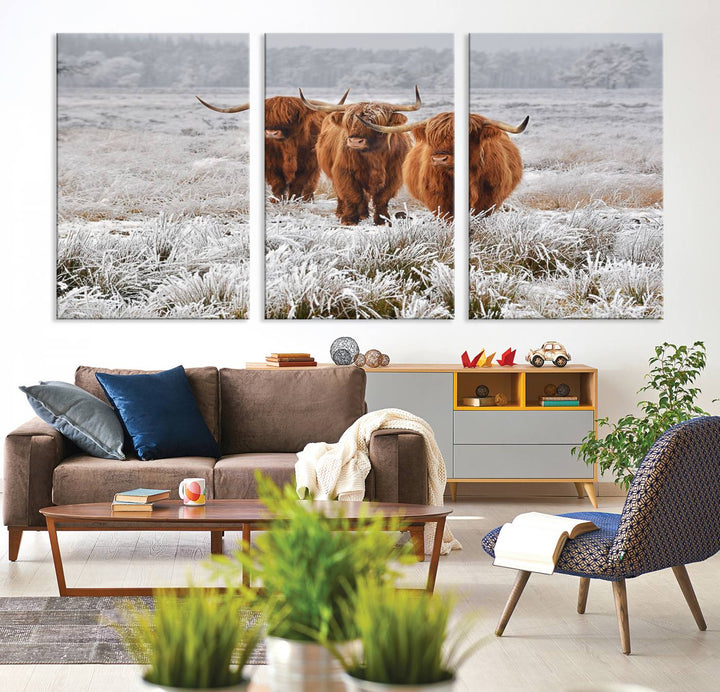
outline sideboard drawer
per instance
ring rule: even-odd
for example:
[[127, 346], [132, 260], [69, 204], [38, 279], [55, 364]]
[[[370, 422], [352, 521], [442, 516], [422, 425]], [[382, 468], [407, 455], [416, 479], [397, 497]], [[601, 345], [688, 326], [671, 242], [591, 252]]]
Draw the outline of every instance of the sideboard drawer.
[[557, 444], [577, 445], [593, 429], [594, 419], [594, 411], [482, 411], [455, 411], [454, 416], [454, 444], [498, 444], [526, 444], [530, 445]]
[[533, 479], [537, 478], [556, 479], [593, 479], [594, 469], [571, 455], [572, 445], [545, 444], [536, 446], [526, 445], [454, 445], [455, 478], [460, 479], [511, 479], [520, 478]]

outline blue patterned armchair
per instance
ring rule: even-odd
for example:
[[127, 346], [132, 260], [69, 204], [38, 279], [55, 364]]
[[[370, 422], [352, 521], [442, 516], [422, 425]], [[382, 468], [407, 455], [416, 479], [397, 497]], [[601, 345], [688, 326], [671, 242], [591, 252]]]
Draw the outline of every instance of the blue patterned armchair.
[[[659, 438], [644, 458], [631, 485], [621, 514], [594, 512], [570, 513], [563, 516], [592, 520], [601, 530], [584, 534], [566, 543], [556, 565], [556, 572], [580, 577], [577, 613], [584, 613], [591, 579], [602, 579], [612, 582], [623, 654], [630, 654], [629, 624], [625, 580], [645, 573], [667, 568], [672, 568], [699, 629], [705, 631], [706, 625], [685, 566], [690, 563], [705, 560], [720, 551], [720, 417], [700, 417], [674, 426]], [[501, 637], [531, 573], [520, 571], [495, 633]], [[485, 535], [482, 543], [484, 550], [493, 557], [495, 545], [501, 526]]]

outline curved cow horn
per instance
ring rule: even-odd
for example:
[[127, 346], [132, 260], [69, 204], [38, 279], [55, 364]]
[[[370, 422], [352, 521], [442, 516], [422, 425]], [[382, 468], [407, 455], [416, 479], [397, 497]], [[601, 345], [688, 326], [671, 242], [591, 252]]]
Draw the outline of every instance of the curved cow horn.
[[306, 99], [301, 88], [299, 90], [300, 99], [305, 106], [311, 110], [325, 112], [331, 112], [344, 111], [346, 107], [344, 104], [345, 99], [350, 90], [348, 89], [338, 104], [331, 104], [319, 101], [313, 101]]
[[403, 106], [393, 106], [394, 112], [409, 111], [414, 111], [418, 110], [422, 106], [422, 102], [419, 93], [418, 87], [419, 86], [415, 85], [415, 103], [411, 105]]
[[391, 126], [385, 126], [372, 123], [367, 121], [362, 116], [357, 116], [363, 124], [370, 129], [378, 132], [391, 134], [394, 133], [400, 133], [407, 132], [417, 127], [426, 124], [431, 119], [429, 118], [419, 121], [405, 123], [401, 125]]
[[528, 124], [529, 120], [529, 116], [526, 117], [519, 126], [512, 126], [507, 124], [500, 121], [488, 120], [484, 123], [483, 122], [483, 127], [489, 126], [493, 126], [497, 128], [510, 133], [517, 134], [522, 133], [526, 128]]
[[210, 104], [205, 101], [196, 95], [196, 97], [203, 105], [212, 110], [217, 112], [226, 113], [235, 113], [243, 111], [249, 109], [250, 104], [249, 102], [232, 107], [226, 108], [221, 108]]

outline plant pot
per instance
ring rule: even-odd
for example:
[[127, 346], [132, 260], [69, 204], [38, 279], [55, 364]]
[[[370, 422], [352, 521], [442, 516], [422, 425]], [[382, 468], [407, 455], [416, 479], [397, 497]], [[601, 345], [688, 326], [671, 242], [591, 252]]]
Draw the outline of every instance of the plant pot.
[[158, 684], [149, 682], [143, 677], [142, 682], [144, 687], [150, 690], [155, 690], [167, 692], [188, 692], [189, 688], [197, 692], [244, 692], [248, 687], [251, 681], [245, 680], [234, 685], [228, 686], [208, 688], [190, 688], [159, 685]]
[[266, 638], [266, 651], [270, 692], [344, 692], [345, 688], [341, 678], [342, 669], [338, 661], [321, 645], [313, 642], [297, 641], [272, 636]]
[[403, 684], [372, 682], [360, 679], [352, 676], [346, 673], [342, 673], [342, 679], [345, 685], [346, 692], [452, 692], [456, 681], [455, 678], [437, 683], [417, 684]]

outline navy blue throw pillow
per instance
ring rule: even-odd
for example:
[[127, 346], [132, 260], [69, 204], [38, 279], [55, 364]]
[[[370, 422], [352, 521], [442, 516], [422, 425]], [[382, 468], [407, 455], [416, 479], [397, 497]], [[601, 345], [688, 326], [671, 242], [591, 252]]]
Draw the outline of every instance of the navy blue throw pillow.
[[163, 372], [150, 374], [120, 375], [96, 373], [96, 378], [117, 411], [131, 439], [140, 459], [149, 460], [172, 457], [188, 456], [219, 457], [221, 453], [218, 445], [201, 414], [183, 367], [179, 366]]

